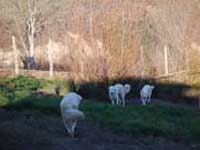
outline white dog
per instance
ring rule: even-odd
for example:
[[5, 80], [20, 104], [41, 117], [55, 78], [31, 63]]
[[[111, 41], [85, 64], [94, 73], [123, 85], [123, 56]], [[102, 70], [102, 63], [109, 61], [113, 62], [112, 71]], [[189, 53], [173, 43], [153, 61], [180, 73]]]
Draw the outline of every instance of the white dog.
[[140, 92], [140, 98], [142, 102], [143, 105], [146, 105], [147, 102], [150, 103], [151, 99], [152, 92], [155, 87], [152, 85], [147, 85], [143, 86], [143, 87]]
[[71, 137], [74, 137], [74, 134], [77, 123], [79, 120], [84, 119], [84, 113], [79, 110], [79, 106], [82, 100], [82, 97], [76, 93], [75, 92], [71, 92], [65, 96], [64, 97], [60, 103], [60, 106], [62, 118], [64, 122], [64, 125], [67, 130], [69, 135], [71, 135]]
[[129, 91], [130, 93], [131, 87], [129, 84], [125, 84], [124, 86], [121, 84], [116, 84], [112, 86], [109, 86], [108, 90], [109, 94], [109, 97], [111, 101], [112, 105], [120, 105], [125, 106], [125, 97], [127, 93], [128, 95]]

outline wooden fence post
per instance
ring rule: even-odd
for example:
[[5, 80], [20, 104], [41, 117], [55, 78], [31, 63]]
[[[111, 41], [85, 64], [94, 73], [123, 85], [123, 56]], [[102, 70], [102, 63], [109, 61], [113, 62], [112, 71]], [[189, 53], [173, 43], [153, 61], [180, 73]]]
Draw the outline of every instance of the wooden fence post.
[[48, 48], [48, 53], [49, 67], [49, 78], [53, 78], [54, 74], [53, 76], [53, 68], [54, 70], [53, 65], [52, 52], [52, 43], [51, 39], [49, 39]]
[[13, 52], [14, 56], [14, 65], [15, 75], [19, 75], [19, 69], [18, 58], [18, 54], [16, 46], [16, 43], [15, 36], [12, 36]]
[[164, 55], [165, 69], [165, 75], [168, 75], [169, 74], [168, 65], [168, 50], [166, 45], [164, 48]]

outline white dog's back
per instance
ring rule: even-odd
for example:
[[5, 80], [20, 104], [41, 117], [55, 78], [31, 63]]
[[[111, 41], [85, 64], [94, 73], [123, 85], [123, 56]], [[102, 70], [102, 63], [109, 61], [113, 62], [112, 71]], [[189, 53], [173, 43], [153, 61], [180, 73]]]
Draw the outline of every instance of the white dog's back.
[[152, 90], [153, 92], [154, 86], [152, 85], [147, 85], [143, 86], [143, 87], [140, 92], [140, 98], [144, 106], [145, 104], [146, 106], [146, 102], [150, 102], [151, 100]]
[[140, 95], [145, 97], [150, 96], [152, 95], [152, 91], [154, 87], [154, 86], [149, 85], [145, 85], [142, 89], [140, 93]]
[[112, 85], [114, 86], [109, 86], [109, 97], [111, 100], [111, 101], [113, 105], [116, 101], [116, 104], [123, 104], [121, 105], [125, 106], [125, 98], [126, 94], [130, 92], [131, 86], [128, 84], [123, 85], [118, 83], [119, 84]]
[[66, 109], [73, 108], [78, 109], [81, 102], [82, 98], [81, 96], [74, 92], [70, 92], [70, 93], [63, 97], [63, 98], [60, 104], [61, 109]]

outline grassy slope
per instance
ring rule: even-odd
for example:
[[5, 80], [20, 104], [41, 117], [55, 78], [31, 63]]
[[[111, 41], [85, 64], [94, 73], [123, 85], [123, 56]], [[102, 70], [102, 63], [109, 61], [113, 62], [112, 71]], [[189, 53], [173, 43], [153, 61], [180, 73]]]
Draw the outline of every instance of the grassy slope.
[[[181, 139], [192, 140], [200, 138], [200, 114], [189, 109], [181, 108], [172, 108], [168, 106], [164, 106], [150, 105], [145, 107], [140, 105], [129, 105], [124, 108], [118, 107], [113, 107], [107, 103], [101, 103], [90, 100], [90, 101], [85, 100], [81, 106], [81, 110], [83, 110], [86, 115], [86, 119], [89, 121], [98, 123], [111, 129], [115, 132], [121, 133], [125, 133], [134, 136], [144, 136], [148, 135], [153, 136], [161, 136], [170, 138], [175, 139]], [[51, 112], [55, 113], [60, 114], [59, 103], [62, 97], [50, 96], [43, 96], [31, 95], [29, 89], [22, 89], [18, 90], [14, 89], [14, 94], [10, 96], [6, 94], [6, 90], [1, 87], [0, 100], [0, 107], [6, 107], [10, 109], [15, 109], [19, 110], [24, 109], [30, 109], [37, 110], [45, 112]]]
[[[187, 140], [192, 139], [196, 139], [200, 138], [200, 115], [196, 112], [189, 109], [181, 108], [171, 108], [166, 106], [162, 106], [150, 105], [145, 107], [140, 105], [134, 105], [124, 107], [126, 108], [117, 107], [113, 107], [107, 103], [103, 103], [85, 100], [81, 106], [81, 110], [83, 110], [86, 115], [87, 120], [89, 121], [98, 123], [108, 127], [115, 132], [120, 133], [125, 133], [134, 136], [140, 136], [147, 135], [168, 137], [174, 139], [185, 139]], [[59, 104], [61, 97], [55, 97], [49, 96], [39, 97], [29, 96], [6, 106], [7, 108], [20, 110], [23, 109], [29, 109], [38, 110], [44, 112], [51, 112], [59, 114], [60, 112], [59, 108]]]

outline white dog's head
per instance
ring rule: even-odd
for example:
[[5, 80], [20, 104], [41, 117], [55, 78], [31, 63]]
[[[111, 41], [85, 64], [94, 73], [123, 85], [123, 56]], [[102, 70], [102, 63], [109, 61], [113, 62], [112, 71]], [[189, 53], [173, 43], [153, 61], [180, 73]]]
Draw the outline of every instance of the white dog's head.
[[109, 94], [110, 97], [114, 97], [114, 96], [116, 92], [116, 90], [114, 86], [109, 86], [108, 90]]
[[126, 94], [130, 92], [131, 88], [131, 85], [127, 84], [124, 85]]
[[153, 91], [155, 87], [154, 85], [153, 85], [150, 86]]

